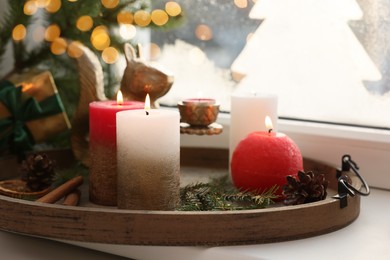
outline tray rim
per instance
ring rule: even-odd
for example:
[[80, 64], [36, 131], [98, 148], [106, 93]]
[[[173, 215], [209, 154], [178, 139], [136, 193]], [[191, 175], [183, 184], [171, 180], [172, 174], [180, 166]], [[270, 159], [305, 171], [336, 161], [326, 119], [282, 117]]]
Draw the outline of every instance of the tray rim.
[[224, 211], [181, 211], [177, 210], [173, 211], [155, 210], [138, 210], [120, 209], [112, 207], [106, 206], [93, 207], [81, 206], [69, 206], [58, 204], [54, 204], [44, 203], [32, 201], [10, 197], [0, 194], [0, 202], [5, 201], [28, 206], [38, 206], [44, 208], [54, 208], [63, 209], [67, 211], [79, 211], [102, 212], [106, 212], [122, 214], [137, 214], [160, 215], [231, 215], [245, 213], [254, 213], [280, 211], [288, 211], [298, 209], [306, 208], [310, 208], [327, 204], [332, 203], [339, 203], [339, 200], [331, 197], [324, 200], [305, 204], [297, 205], [289, 205], [277, 207], [271, 207], [259, 209], [230, 210]]

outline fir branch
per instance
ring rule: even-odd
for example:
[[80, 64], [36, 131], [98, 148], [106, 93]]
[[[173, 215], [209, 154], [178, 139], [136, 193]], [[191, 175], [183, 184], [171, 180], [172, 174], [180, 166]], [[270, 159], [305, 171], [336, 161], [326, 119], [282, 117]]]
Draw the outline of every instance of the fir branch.
[[20, 73], [26, 68], [31, 68], [40, 65], [44, 61], [48, 59], [52, 56], [48, 45], [42, 45], [30, 51], [27, 51], [24, 42], [17, 42], [19, 43], [14, 43], [14, 56], [15, 62], [14, 69], [12, 72]]
[[277, 197], [275, 194], [279, 187], [275, 185], [268, 190], [264, 191], [260, 195], [256, 195], [250, 192], [240, 192], [236, 194], [232, 194], [226, 195], [225, 199], [229, 201], [236, 202], [238, 202], [242, 204], [246, 204], [245, 208], [247, 209], [262, 208], [267, 206], [273, 203], [273, 199], [276, 199]]
[[[124, 10], [134, 13], [140, 10], [152, 10], [152, 0], [121, 0], [118, 6], [112, 9], [104, 8], [101, 1], [91, 0], [84, 0], [75, 2], [63, 1], [60, 9], [56, 13], [43, 12], [44, 25], [57, 24], [60, 28], [62, 38], [69, 40], [77, 40], [94, 52], [101, 59], [101, 52], [97, 50], [92, 46], [91, 39], [91, 34], [95, 26], [102, 25], [106, 26], [110, 32], [111, 46], [116, 48], [119, 52], [123, 52], [123, 45], [126, 41], [117, 35], [113, 29], [118, 28], [117, 14]], [[78, 80], [73, 76], [78, 74], [75, 65], [62, 55], [56, 56], [50, 52], [50, 42], [44, 42], [33, 50], [28, 51], [23, 40], [20, 42], [13, 42], [14, 58], [15, 64], [10, 66], [13, 70], [8, 75], [21, 71], [26, 68], [38, 67], [42, 69], [50, 70], [54, 76], [59, 91], [63, 94], [62, 98], [68, 100], [64, 103], [73, 103], [77, 102]], [[34, 22], [34, 16], [25, 15], [23, 10], [26, 0], [8, 0], [8, 12], [3, 18], [3, 26], [0, 26], [0, 62], [6, 50], [7, 43], [12, 40], [12, 30], [18, 24], [24, 24], [27, 28], [30, 23]], [[113, 92], [114, 87], [120, 82], [117, 72], [105, 63], [101, 61], [105, 75], [105, 82], [106, 92]], [[78, 18], [84, 15], [89, 15], [93, 20], [93, 27], [90, 31], [80, 31], [76, 25]], [[67, 106], [68, 111], [72, 111], [74, 106]], [[155, 27], [152, 23], [148, 27]]]
[[[23, 13], [23, 9], [25, 1], [23, 0], [8, 0], [8, 12], [4, 16], [3, 21], [3, 25], [0, 29], [0, 59], [1, 61], [7, 46], [8, 41], [12, 39], [12, 32], [14, 27], [18, 24], [22, 24], [27, 27], [31, 22], [31, 16], [26, 15]], [[15, 57], [15, 67], [20, 70], [20, 66], [23, 66], [23, 61], [18, 61], [17, 58], [23, 57], [26, 53], [25, 49], [25, 45], [21, 42], [14, 42], [14, 48], [18, 48], [22, 56]]]
[[248, 192], [239, 191], [229, 183], [228, 175], [221, 178], [212, 180], [210, 183], [196, 183], [182, 188], [180, 193], [181, 203], [180, 211], [215, 211], [238, 210], [263, 208], [268, 206], [273, 203], [273, 199], [277, 198], [275, 192], [279, 188], [275, 186], [259, 195]]

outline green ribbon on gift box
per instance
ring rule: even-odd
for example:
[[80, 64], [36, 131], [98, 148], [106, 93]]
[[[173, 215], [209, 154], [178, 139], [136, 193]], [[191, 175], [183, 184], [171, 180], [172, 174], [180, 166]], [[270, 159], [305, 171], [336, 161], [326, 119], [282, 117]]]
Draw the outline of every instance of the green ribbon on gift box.
[[6, 118], [0, 118], [0, 151], [9, 144], [14, 152], [19, 152], [29, 150], [31, 150], [35, 143], [32, 135], [25, 124], [25, 122], [42, 118], [64, 112], [64, 109], [57, 93], [39, 102], [35, 98], [31, 97], [25, 98], [22, 94], [22, 86], [17, 87], [8, 81], [0, 81], [0, 100], [10, 112], [11, 116]]

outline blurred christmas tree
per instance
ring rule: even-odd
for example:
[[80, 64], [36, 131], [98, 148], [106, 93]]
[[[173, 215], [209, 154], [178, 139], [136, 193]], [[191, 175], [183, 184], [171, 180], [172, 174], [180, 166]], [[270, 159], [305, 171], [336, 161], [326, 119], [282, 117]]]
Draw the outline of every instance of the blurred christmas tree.
[[14, 64], [6, 64], [12, 69], [6, 77], [12, 74], [19, 73], [26, 69], [36, 68], [42, 70], [48, 70], [52, 73], [69, 116], [72, 117], [78, 97], [78, 72], [74, 61], [82, 54], [77, 51], [76, 44], [82, 44], [88, 47], [99, 57], [104, 73], [106, 95], [110, 97], [113, 93], [112, 87], [118, 84], [118, 74], [123, 72], [112, 67], [118, 60], [125, 42], [136, 44], [134, 37], [141, 28], [170, 28], [179, 24], [182, 17], [181, 6], [174, 1], [167, 1], [164, 9], [152, 9], [152, 0], [21, 0], [9, 0], [6, 14], [3, 19], [3, 23], [0, 27], [0, 61], [2, 61], [8, 44], [11, 40], [12, 42]]

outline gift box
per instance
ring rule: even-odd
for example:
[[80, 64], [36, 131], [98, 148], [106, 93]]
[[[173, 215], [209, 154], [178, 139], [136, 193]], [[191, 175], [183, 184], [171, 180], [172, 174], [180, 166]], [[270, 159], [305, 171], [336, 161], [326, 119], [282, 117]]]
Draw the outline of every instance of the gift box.
[[8, 148], [14, 152], [19, 152], [27, 150], [31, 150], [34, 144], [42, 143], [60, 132], [70, 129], [71, 125], [59, 95], [52, 76], [50, 72], [46, 71], [38, 73], [36, 71], [12, 76], [8, 81], [0, 81], [0, 151]]

